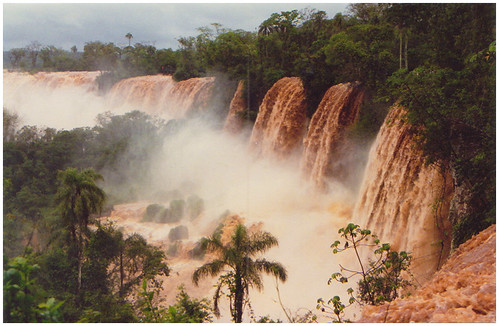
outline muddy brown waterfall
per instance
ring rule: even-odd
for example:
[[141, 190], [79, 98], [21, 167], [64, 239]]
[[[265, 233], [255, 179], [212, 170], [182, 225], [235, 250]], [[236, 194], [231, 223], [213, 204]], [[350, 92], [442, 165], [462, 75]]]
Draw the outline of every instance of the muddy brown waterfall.
[[245, 83], [241, 80], [238, 84], [236, 91], [230, 103], [229, 111], [224, 124], [224, 130], [231, 133], [236, 134], [240, 132], [244, 125], [244, 115], [247, 109], [247, 103], [245, 99], [244, 92], [244, 87]]
[[211, 77], [194, 78], [178, 82], [174, 81], [171, 76], [159, 75], [154, 75], [150, 76], [142, 76], [124, 79], [114, 85], [107, 96], [112, 106], [133, 105], [154, 114], [165, 114], [175, 118], [180, 118], [192, 113], [197, 110], [205, 109], [211, 96], [215, 78]]
[[380, 240], [391, 244], [394, 250], [403, 250], [412, 252], [413, 256], [412, 269], [419, 283], [425, 283], [441, 265], [450, 251], [450, 224], [448, 220], [449, 204], [453, 189], [451, 177], [447, 171], [432, 165], [426, 165], [421, 150], [417, 147], [415, 135], [411, 133], [410, 127], [404, 120], [405, 111], [402, 107], [394, 106], [387, 116], [371, 149], [359, 197], [354, 212], [354, 219], [356, 223], [371, 230], [379, 236]]
[[302, 139], [306, 128], [306, 113], [305, 92], [302, 81], [297, 77], [285, 77], [276, 82], [270, 90], [266, 94], [260, 107], [250, 140], [250, 148], [258, 155], [269, 157], [285, 158], [300, 148]]
[[364, 94], [362, 87], [356, 83], [347, 83], [333, 86], [328, 89], [313, 116], [308, 129], [308, 132], [304, 140], [304, 149], [301, 163], [302, 173], [320, 189], [327, 190], [327, 180], [332, 177], [337, 180], [344, 181], [348, 180], [348, 175], [353, 172], [350, 170], [352, 153], [351, 142], [347, 139], [346, 134], [347, 128], [357, 121], [359, 110]]

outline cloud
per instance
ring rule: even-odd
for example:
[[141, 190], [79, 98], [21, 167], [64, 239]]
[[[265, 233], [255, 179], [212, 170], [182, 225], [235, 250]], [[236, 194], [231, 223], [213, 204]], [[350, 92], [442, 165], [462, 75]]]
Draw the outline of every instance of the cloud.
[[177, 38], [198, 35], [197, 28], [218, 22], [227, 28], [255, 31], [260, 23], [269, 17], [274, 12], [287, 11], [295, 9], [313, 8], [326, 11], [329, 17], [345, 10], [347, 4], [333, 3], [319, 3], [315, 4], [301, 3], [247, 3], [243, 4], [215, 3], [156, 3], [148, 4], [126, 3], [110, 3], [106, 4], [84, 3], [48, 4], [32, 3], [12, 4], [4, 4], [4, 49], [23, 47], [36, 40], [45, 45], [53, 45], [69, 50], [74, 44], [81, 50], [86, 42], [94, 41], [111, 42], [122, 46], [128, 43], [124, 36], [128, 31], [134, 35], [132, 42], [153, 42], [157, 48], [177, 48]]

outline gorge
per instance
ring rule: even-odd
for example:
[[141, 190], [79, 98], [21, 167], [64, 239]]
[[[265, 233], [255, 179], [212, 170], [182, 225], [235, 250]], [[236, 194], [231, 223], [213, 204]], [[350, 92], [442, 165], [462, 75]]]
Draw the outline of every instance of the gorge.
[[[244, 85], [240, 82], [229, 108], [215, 108], [210, 100], [216, 81], [214, 77], [195, 78], [177, 82], [167, 75], [140, 76], [122, 80], [114, 85], [106, 95], [99, 94], [96, 84], [97, 72], [71, 72], [24, 74], [4, 71], [4, 107], [18, 113], [23, 123], [66, 129], [91, 125], [96, 115], [103, 112], [121, 113], [137, 109], [166, 120], [175, 119], [184, 123], [177, 131], [166, 137], [161, 150], [151, 155], [150, 164], [152, 175], [149, 192], [135, 202], [117, 204], [107, 218], [128, 234], [138, 233], [171, 254], [168, 263], [172, 269], [171, 276], [164, 279], [165, 287], [162, 295], [171, 303], [177, 285], [184, 283], [186, 290], [195, 297], [211, 297], [213, 290], [209, 282], [195, 288], [190, 281], [191, 272], [202, 263], [188, 255], [201, 237], [210, 235], [219, 224], [241, 219], [250, 227], [264, 229], [279, 238], [279, 247], [269, 251], [268, 257], [280, 261], [288, 270], [290, 280], [278, 286], [286, 308], [294, 312], [313, 310], [318, 297], [327, 297], [344, 289], [325, 286], [330, 274], [337, 269], [339, 258], [331, 254], [330, 244], [336, 239], [338, 229], [352, 222], [368, 228], [397, 250], [408, 250], [414, 255], [413, 272], [418, 285], [433, 284], [451, 251], [451, 225], [448, 218], [453, 191], [452, 179], [445, 167], [426, 164], [412, 131], [404, 120], [404, 108], [398, 105], [392, 106], [368, 152], [359, 153], [349, 132], [359, 118], [364, 92], [362, 85], [355, 83], [331, 85], [312, 117], [307, 117], [306, 95], [302, 81], [297, 77], [285, 77], [276, 82], [264, 97], [251, 132], [241, 132], [249, 124], [240, 118], [246, 110], [243, 93]], [[185, 216], [178, 223], [143, 222], [142, 219], [149, 204], [156, 203], [171, 207], [174, 200], [188, 201], [189, 196], [197, 196], [205, 202], [202, 213], [190, 219]], [[264, 278], [265, 291], [252, 293], [252, 308], [284, 320], [274, 289], [277, 283], [271, 278]], [[174, 228], [183, 225], [189, 230], [188, 238], [172, 242], [168, 236]], [[222, 321], [230, 321], [228, 310], [222, 310]], [[388, 321], [409, 321], [395, 314]], [[476, 300], [496, 300], [487, 293]], [[471, 314], [482, 314], [481, 308], [466, 310]], [[21, 95], [27, 88], [33, 95], [28, 98]], [[431, 321], [449, 321], [442, 316]], [[492, 246], [487, 246], [487, 255], [491, 255]], [[226, 115], [209, 114], [212, 110]], [[352, 319], [360, 318], [357, 310]]]

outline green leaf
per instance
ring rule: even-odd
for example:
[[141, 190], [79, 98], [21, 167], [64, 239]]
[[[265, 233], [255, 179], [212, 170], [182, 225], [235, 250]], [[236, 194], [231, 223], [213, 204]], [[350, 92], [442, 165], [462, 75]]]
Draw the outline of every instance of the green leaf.
[[336, 247], [340, 244], [340, 240], [339, 242], [338, 240], [334, 242], [331, 246], [331, 248]]

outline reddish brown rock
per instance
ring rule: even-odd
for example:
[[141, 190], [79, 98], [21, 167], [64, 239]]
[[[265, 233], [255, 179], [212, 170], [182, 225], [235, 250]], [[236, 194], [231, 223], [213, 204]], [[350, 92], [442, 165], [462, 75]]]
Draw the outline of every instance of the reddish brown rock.
[[361, 322], [398, 322], [407, 323], [411, 322], [460, 323], [471, 322], [490, 323], [496, 321], [496, 226], [492, 225], [460, 246], [450, 257], [443, 267], [434, 276], [431, 281], [411, 295], [403, 299], [397, 299], [390, 303], [380, 306], [368, 306], [363, 309]]

